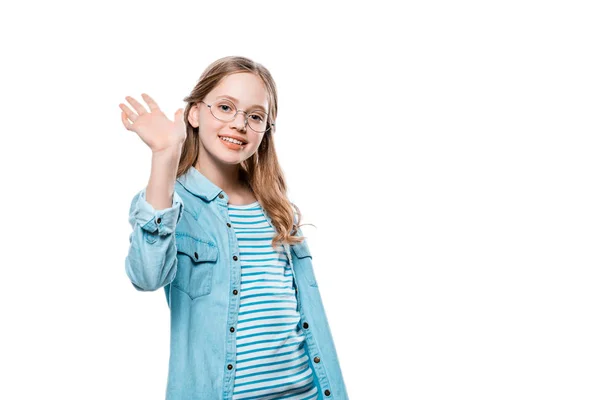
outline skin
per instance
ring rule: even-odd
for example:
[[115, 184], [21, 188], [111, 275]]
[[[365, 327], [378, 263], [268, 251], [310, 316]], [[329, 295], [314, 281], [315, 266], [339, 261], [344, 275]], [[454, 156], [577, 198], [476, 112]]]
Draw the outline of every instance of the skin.
[[[188, 121], [193, 127], [199, 127], [200, 145], [198, 162], [194, 167], [216, 185], [225, 191], [229, 198], [229, 204], [247, 204], [257, 201], [250, 188], [243, 184], [239, 178], [240, 163], [253, 155], [257, 150], [265, 133], [257, 133], [245, 125], [245, 114], [240, 111], [232, 122], [224, 122], [216, 119], [205, 104], [198, 103], [189, 110]], [[238, 110], [253, 111], [252, 105], [261, 105], [268, 111], [268, 98], [267, 91], [261, 79], [252, 73], [243, 72], [226, 76], [203, 100], [208, 104], [212, 104], [221, 95], [229, 95], [239, 100], [233, 102]], [[230, 149], [224, 145], [218, 135], [228, 133], [243, 137], [248, 143], [238, 150]]]

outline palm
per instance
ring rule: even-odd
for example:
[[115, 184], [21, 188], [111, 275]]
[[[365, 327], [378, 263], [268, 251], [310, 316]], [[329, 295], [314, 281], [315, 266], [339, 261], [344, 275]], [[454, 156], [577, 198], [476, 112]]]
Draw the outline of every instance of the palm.
[[160, 109], [155, 101], [149, 95], [141, 94], [151, 110], [148, 112], [144, 106], [131, 97], [126, 97], [130, 104], [134, 107], [135, 111], [133, 111], [123, 104], [119, 104], [122, 111], [122, 120], [126, 129], [136, 132], [145, 144], [150, 147], [153, 152], [158, 152], [168, 148], [180, 145], [185, 141], [187, 135], [185, 125], [182, 116], [182, 111], [180, 108], [175, 114], [174, 121], [170, 120]]

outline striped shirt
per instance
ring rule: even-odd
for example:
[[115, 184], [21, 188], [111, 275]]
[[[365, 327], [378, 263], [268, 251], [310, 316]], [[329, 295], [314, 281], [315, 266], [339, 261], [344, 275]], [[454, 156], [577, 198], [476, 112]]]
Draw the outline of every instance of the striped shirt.
[[233, 396], [233, 400], [262, 400], [275, 399], [298, 400], [317, 400], [318, 395], [313, 373], [304, 344], [304, 335], [299, 325], [300, 317], [297, 307], [292, 273], [282, 244], [275, 248], [270, 243], [275, 233], [266, 218], [258, 202], [244, 205], [228, 205], [229, 216], [238, 240], [241, 264], [241, 279], [240, 304], [236, 336], [236, 366]]

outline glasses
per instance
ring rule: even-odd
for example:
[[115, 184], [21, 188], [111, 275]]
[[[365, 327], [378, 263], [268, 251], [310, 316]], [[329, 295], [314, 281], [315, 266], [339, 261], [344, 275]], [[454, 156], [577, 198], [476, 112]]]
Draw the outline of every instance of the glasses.
[[239, 112], [241, 112], [245, 114], [244, 126], [248, 125], [252, 130], [258, 133], [262, 133], [265, 132], [275, 125], [274, 123], [270, 124], [267, 123], [268, 117], [264, 112], [258, 110], [250, 113], [242, 110], [237, 110], [236, 106], [230, 100], [221, 99], [216, 101], [210, 105], [201, 100], [200, 102], [205, 104], [209, 109], [212, 115], [217, 119], [221, 121], [228, 122], [233, 121]]

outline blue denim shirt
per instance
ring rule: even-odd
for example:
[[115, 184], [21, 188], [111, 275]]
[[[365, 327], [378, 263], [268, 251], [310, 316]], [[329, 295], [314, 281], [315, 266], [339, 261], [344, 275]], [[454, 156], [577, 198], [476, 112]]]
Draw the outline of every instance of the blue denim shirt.
[[[138, 291], [153, 291], [163, 287], [170, 312], [171, 329], [169, 371], [166, 393], [166, 400], [193, 400], [232, 399], [236, 362], [236, 334], [229, 331], [231, 327], [237, 328], [241, 274], [241, 264], [237, 239], [228, 214], [228, 195], [192, 166], [176, 180], [172, 207], [156, 211], [145, 199], [145, 188], [135, 195], [130, 206], [129, 221], [133, 229], [130, 238], [130, 246], [125, 262], [127, 276]], [[284, 248], [293, 273], [297, 301], [311, 366], [317, 380], [320, 399], [344, 400], [348, 398], [332, 336], [313, 269], [311, 254], [306, 239], [301, 244], [291, 245], [285, 244]], [[267, 221], [273, 224], [263, 207]]]

